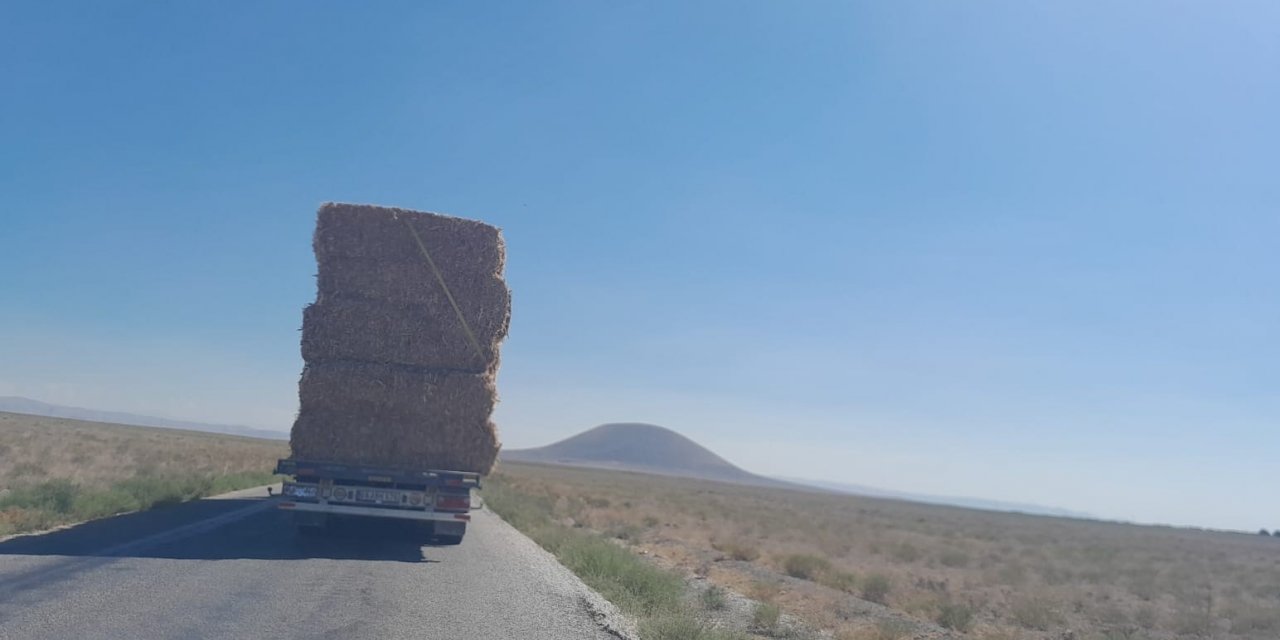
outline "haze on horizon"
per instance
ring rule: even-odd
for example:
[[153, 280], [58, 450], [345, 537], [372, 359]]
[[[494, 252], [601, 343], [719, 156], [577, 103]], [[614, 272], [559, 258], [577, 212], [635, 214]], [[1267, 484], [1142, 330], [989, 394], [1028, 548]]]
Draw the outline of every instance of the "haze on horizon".
[[1251, 530], [1280, 527], [1274, 496], [1280, 369], [1280, 184], [1273, 175], [1280, 164], [1280, 7], [1268, 2], [1206, 3], [701, 3], [320, 6], [283, 3], [236, 11], [213, 5], [110, 6], [91, 3], [7, 6], [0, 22], [0, 80], [10, 89], [0, 108], [3, 250], [0, 260], [0, 396], [287, 431], [295, 410], [301, 308], [315, 296], [310, 234], [321, 201], [373, 202], [480, 218], [504, 228], [515, 313], [500, 377], [499, 427], [507, 447], [535, 447], [605, 422], [640, 421], [672, 427], [753, 473], [831, 480], [912, 492], [1051, 505], [1117, 519]]

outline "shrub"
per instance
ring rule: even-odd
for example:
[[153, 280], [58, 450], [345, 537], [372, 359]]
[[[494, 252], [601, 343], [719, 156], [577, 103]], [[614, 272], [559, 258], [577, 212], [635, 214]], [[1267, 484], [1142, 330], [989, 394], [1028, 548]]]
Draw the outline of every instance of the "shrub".
[[707, 589], [703, 590], [700, 596], [702, 604], [707, 610], [724, 610], [727, 606], [727, 600], [724, 589], [716, 585], [710, 585]]
[[724, 542], [717, 541], [712, 543], [713, 548], [726, 554], [734, 560], [750, 562], [756, 560], [760, 557], [760, 553], [758, 549], [750, 544], [730, 541]]
[[830, 568], [830, 564], [824, 557], [808, 554], [793, 554], [786, 557], [783, 562], [783, 568], [787, 575], [804, 580], [813, 580]]
[[819, 580], [821, 584], [851, 594], [856, 593], [858, 585], [857, 574], [837, 569], [831, 569], [823, 574]]
[[1158, 621], [1158, 614], [1154, 607], [1148, 605], [1144, 605], [1137, 610], [1134, 615], [1135, 623], [1139, 625], [1142, 629], [1151, 630], [1155, 629]]
[[1196, 608], [1179, 611], [1173, 622], [1174, 629], [1180, 634], [1201, 636], [1208, 635], [1212, 628], [1212, 618], [1207, 611]]
[[736, 640], [742, 636], [731, 632], [717, 629], [700, 620], [695, 616], [687, 612], [678, 612], [670, 615], [657, 616], [647, 619], [640, 624], [640, 636], [645, 640]]
[[754, 608], [751, 626], [752, 631], [765, 635], [774, 635], [778, 630], [780, 620], [781, 612], [777, 605], [770, 603], [760, 603]]
[[1043, 631], [1047, 631], [1056, 624], [1060, 624], [1060, 618], [1057, 612], [1048, 601], [1040, 598], [1021, 598], [1013, 602], [1011, 606], [1011, 612], [1014, 619], [1019, 625], [1025, 628]]
[[898, 640], [902, 638], [908, 637], [912, 630], [912, 626], [904, 620], [893, 618], [885, 618], [878, 622], [873, 636], [873, 640]]
[[967, 632], [972, 625], [973, 613], [972, 609], [967, 606], [958, 604], [943, 604], [936, 618], [936, 622], [942, 627], [962, 632]]
[[232, 490], [267, 484], [273, 481], [274, 475], [262, 472], [243, 472], [219, 476], [207, 475], [142, 475], [119, 481], [105, 488], [80, 486], [64, 479], [51, 480], [28, 486], [14, 488], [0, 498], [0, 513], [5, 513], [3, 527], [6, 533], [24, 532], [50, 528], [59, 524], [105, 517], [127, 512], [174, 504]]
[[628, 613], [648, 615], [677, 609], [684, 590], [683, 580], [678, 576], [653, 565], [623, 548], [596, 535], [570, 530], [561, 530], [554, 538], [553, 553], [559, 557], [562, 563], [605, 597]]
[[914, 562], [920, 558], [920, 551], [913, 545], [908, 542], [902, 542], [894, 547], [892, 551], [893, 557], [900, 562], [909, 563]]
[[940, 562], [945, 566], [955, 568], [961, 568], [967, 566], [969, 562], [969, 556], [962, 551], [952, 549], [943, 552], [940, 556]]
[[1231, 621], [1233, 632], [1238, 631], [1252, 632], [1256, 634], [1270, 633], [1280, 637], [1280, 619], [1280, 609], [1272, 607], [1252, 605], [1254, 606], [1238, 606], [1230, 608], [1228, 615]]
[[751, 597], [761, 601], [770, 602], [777, 598], [781, 591], [781, 587], [777, 582], [769, 581], [756, 581], [751, 584], [750, 593]]
[[639, 539], [643, 532], [641, 528], [634, 524], [618, 522], [614, 524], [606, 529], [605, 534], [611, 537], [621, 540], [635, 541]]
[[80, 487], [65, 479], [57, 479], [30, 486], [15, 488], [0, 499], [0, 509], [16, 508], [45, 511], [60, 514], [70, 514], [76, 496], [80, 491]]
[[885, 604], [886, 600], [891, 588], [891, 583], [889, 578], [882, 574], [870, 574], [865, 580], [862, 587], [862, 597], [869, 601], [881, 604]]

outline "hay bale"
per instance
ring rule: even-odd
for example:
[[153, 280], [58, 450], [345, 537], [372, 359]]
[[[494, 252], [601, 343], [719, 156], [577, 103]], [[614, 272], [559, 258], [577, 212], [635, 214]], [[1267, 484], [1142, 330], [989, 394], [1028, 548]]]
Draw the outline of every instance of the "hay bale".
[[[499, 230], [485, 223], [394, 208], [328, 203], [320, 207], [313, 244], [318, 266], [317, 301], [304, 310], [302, 352], [306, 364], [299, 386], [301, 408], [290, 438], [294, 457], [352, 463], [489, 472], [500, 446], [490, 416], [497, 398], [493, 380], [499, 363], [499, 347], [508, 330], [511, 297], [502, 279], [505, 251]], [[417, 232], [459, 308], [455, 311], [409, 228]], [[463, 327], [469, 327], [479, 345], [478, 353]]]
[[290, 438], [293, 454], [300, 458], [418, 468], [433, 468], [488, 473], [500, 446], [490, 416], [496, 400], [493, 377], [488, 374], [444, 373], [417, 370], [394, 365], [353, 362], [307, 363], [299, 385], [301, 409]]
[[462, 325], [452, 311], [441, 313], [441, 306], [400, 304], [348, 298], [323, 298], [305, 309], [301, 345], [303, 359], [308, 362], [347, 360], [408, 365], [423, 368], [480, 373], [495, 370], [499, 361], [499, 343], [505, 336], [509, 319], [509, 300], [506, 288], [499, 280], [485, 295], [491, 300], [488, 306], [468, 303], [465, 311], [469, 325], [481, 348], [481, 355], [477, 354]]
[[505, 261], [505, 247], [498, 229], [483, 222], [389, 207], [335, 203], [326, 203], [319, 209], [313, 246], [321, 270], [331, 258], [371, 258], [383, 263], [421, 261], [422, 257], [413, 236], [407, 232], [406, 222], [413, 227], [437, 264], [450, 273], [501, 275]]
[[[319, 263], [317, 278], [318, 300], [333, 297], [356, 297], [391, 302], [437, 306], [448, 310], [448, 300], [423, 257], [419, 253], [410, 260], [397, 260], [363, 257], [329, 256]], [[435, 259], [446, 284], [465, 315], [488, 312], [499, 308], [509, 312], [509, 295], [500, 275], [481, 271], [472, 271]]]

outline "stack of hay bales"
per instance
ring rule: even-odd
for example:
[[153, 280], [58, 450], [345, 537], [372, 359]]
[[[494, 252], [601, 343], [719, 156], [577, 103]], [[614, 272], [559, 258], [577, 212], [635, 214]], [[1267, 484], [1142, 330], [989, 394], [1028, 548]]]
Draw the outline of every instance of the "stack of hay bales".
[[508, 330], [511, 297], [502, 277], [505, 249], [498, 229], [480, 222], [394, 208], [329, 203], [319, 209], [314, 244], [318, 268], [317, 301], [305, 309], [301, 345], [305, 365], [299, 386], [300, 411], [291, 434], [291, 449], [297, 459], [488, 473], [500, 447], [490, 416], [496, 401], [495, 377], [499, 363], [499, 347]]

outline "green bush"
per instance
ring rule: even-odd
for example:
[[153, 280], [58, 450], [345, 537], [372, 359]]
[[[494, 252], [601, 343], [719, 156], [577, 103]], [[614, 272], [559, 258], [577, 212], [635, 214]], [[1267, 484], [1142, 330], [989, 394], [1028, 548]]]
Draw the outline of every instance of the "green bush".
[[681, 612], [668, 615], [652, 617], [645, 620], [640, 624], [640, 636], [645, 640], [746, 640], [742, 635], [729, 631], [719, 630], [700, 620], [692, 614]]
[[886, 618], [880, 620], [877, 624], [875, 633], [872, 637], [876, 640], [898, 640], [906, 637], [910, 635], [912, 631], [912, 626], [904, 620], [893, 618]]
[[763, 602], [756, 605], [753, 614], [751, 625], [752, 630], [757, 633], [768, 636], [772, 636], [778, 631], [781, 614], [780, 608], [777, 605], [770, 603]]
[[598, 536], [583, 532], [567, 532], [560, 536], [554, 552], [564, 565], [607, 598], [629, 613], [647, 615], [677, 609], [684, 590], [683, 580], [678, 576], [653, 565], [625, 549]]
[[30, 486], [14, 488], [6, 495], [0, 498], [0, 509], [16, 508], [43, 511], [58, 514], [70, 514], [76, 497], [81, 488], [68, 480], [57, 479]]
[[177, 503], [243, 488], [268, 484], [274, 481], [274, 475], [264, 472], [245, 472], [218, 476], [196, 475], [185, 476], [163, 475], [143, 475], [123, 480], [102, 488], [81, 486], [64, 479], [49, 480], [35, 485], [16, 487], [0, 499], [0, 530], [7, 534], [47, 529], [57, 525], [104, 517]]
[[734, 560], [750, 562], [758, 559], [760, 555], [758, 548], [747, 543], [743, 543], [731, 541], [724, 542], [718, 541], [713, 541], [712, 545], [715, 549], [724, 553]]
[[862, 597], [869, 601], [881, 604], [885, 604], [886, 600], [891, 588], [891, 583], [889, 578], [882, 574], [870, 574], [865, 580], [862, 587]]
[[1026, 628], [1042, 631], [1047, 631], [1061, 622], [1061, 618], [1050, 602], [1044, 599], [1027, 597], [1016, 600], [1011, 604], [1011, 612], [1015, 621], [1020, 625]]
[[848, 593], [853, 594], [857, 592], [858, 584], [858, 580], [856, 574], [838, 569], [831, 569], [822, 575], [819, 581], [823, 585]]
[[700, 597], [703, 607], [709, 610], [724, 610], [727, 606], [727, 600], [724, 589], [716, 585], [712, 585], [701, 592]]
[[894, 546], [892, 552], [893, 557], [900, 562], [909, 563], [917, 561], [921, 555], [920, 551], [913, 545], [907, 542], [903, 542]]
[[786, 557], [783, 562], [784, 571], [792, 577], [807, 580], [813, 580], [830, 568], [829, 562], [826, 558], [809, 554], [793, 554]]
[[961, 568], [967, 566], [970, 560], [968, 555], [962, 551], [950, 549], [940, 555], [940, 562], [945, 566], [955, 568]]
[[968, 606], [957, 604], [943, 604], [936, 618], [936, 622], [942, 627], [962, 632], [966, 632], [971, 628], [973, 616], [973, 611]]

